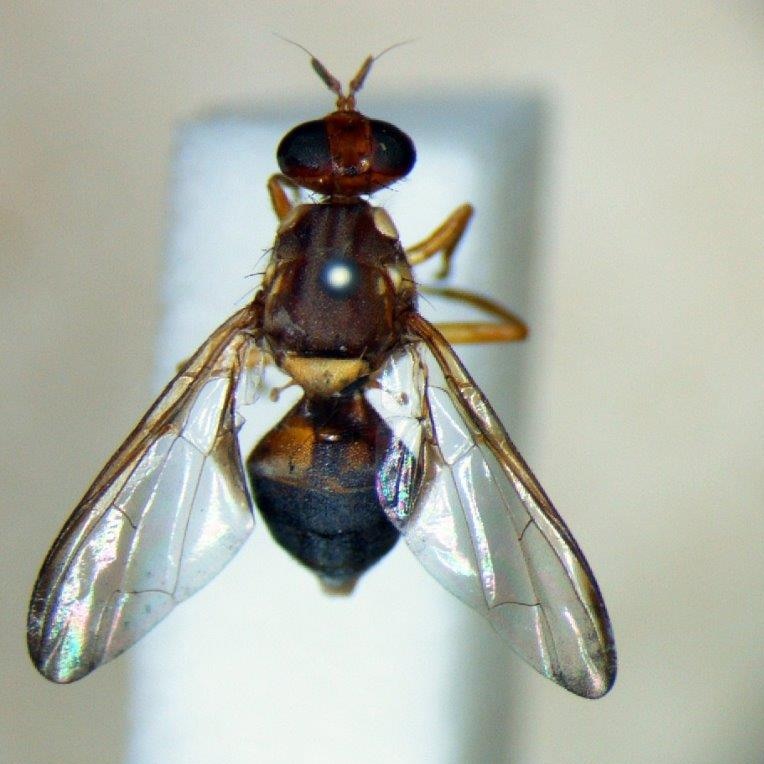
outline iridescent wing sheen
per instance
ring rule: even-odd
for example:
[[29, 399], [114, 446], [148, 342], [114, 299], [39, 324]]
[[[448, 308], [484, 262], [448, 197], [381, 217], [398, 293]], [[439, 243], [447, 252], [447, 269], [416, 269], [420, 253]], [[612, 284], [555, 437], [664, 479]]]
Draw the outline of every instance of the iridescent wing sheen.
[[601, 697], [611, 688], [616, 672], [616, 654], [607, 612], [590, 569], [575, 540], [516, 449], [492, 409], [441, 334], [420, 316], [413, 316], [408, 329], [420, 342], [409, 344], [393, 355], [366, 393], [369, 400], [394, 433], [394, 443], [380, 473], [379, 492], [390, 516], [421, 563], [443, 586], [487, 618], [496, 631], [539, 672], [577, 694], [589, 698]]
[[215, 331], [167, 387], [94, 482], [65, 525], [44, 562], [31, 599], [28, 623], [28, 645], [33, 661], [41, 673], [54, 682], [73, 682], [123, 652], [152, 628], [178, 604], [213, 578], [238, 550], [253, 528], [252, 510], [239, 453], [234, 407], [245, 383], [257, 383], [264, 361], [251, 332], [252, 310], [246, 307]]

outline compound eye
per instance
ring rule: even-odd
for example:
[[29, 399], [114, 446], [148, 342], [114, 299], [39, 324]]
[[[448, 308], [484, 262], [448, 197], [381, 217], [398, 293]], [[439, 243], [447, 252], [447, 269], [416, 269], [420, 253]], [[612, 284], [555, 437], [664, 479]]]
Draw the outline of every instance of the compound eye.
[[[372, 173], [389, 182], [406, 176], [411, 170], [416, 160], [416, 152], [412, 140], [402, 131], [390, 123], [378, 120], [370, 120], [372, 143]], [[387, 185], [383, 181], [380, 185]]]
[[277, 151], [277, 161], [282, 172], [297, 183], [310, 187], [311, 181], [320, 180], [332, 174], [332, 161], [329, 141], [324, 120], [316, 120], [301, 124], [289, 131], [279, 144]]
[[300, 186], [323, 194], [351, 196], [370, 193], [388, 186], [408, 174], [415, 162], [416, 154], [413, 143], [405, 133], [390, 123], [377, 120], [370, 120], [359, 112], [338, 110], [321, 119], [304, 123], [294, 128], [282, 139], [277, 151], [278, 164], [283, 174]]

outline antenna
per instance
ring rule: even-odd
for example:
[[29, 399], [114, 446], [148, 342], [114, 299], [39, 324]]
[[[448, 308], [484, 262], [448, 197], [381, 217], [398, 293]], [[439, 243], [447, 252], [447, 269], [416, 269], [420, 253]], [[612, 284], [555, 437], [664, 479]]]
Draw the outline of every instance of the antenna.
[[376, 55], [370, 55], [364, 60], [356, 73], [349, 82], [347, 94], [343, 90], [341, 83], [313, 53], [301, 44], [275, 33], [280, 39], [297, 47], [307, 54], [310, 58], [312, 68], [328, 88], [337, 95], [337, 109], [341, 111], [355, 111], [355, 95], [362, 87], [366, 78], [374, 63], [384, 55], [393, 49], [409, 43], [414, 40], [408, 40], [396, 43], [386, 48]]

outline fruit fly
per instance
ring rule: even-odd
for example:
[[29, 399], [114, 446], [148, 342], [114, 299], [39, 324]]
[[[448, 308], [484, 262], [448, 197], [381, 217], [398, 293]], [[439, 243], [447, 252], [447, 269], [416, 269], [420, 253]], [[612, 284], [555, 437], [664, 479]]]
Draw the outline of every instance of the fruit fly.
[[[416, 159], [411, 138], [390, 123], [366, 117], [356, 109], [356, 97], [375, 59], [369, 56], [346, 89], [312, 56], [312, 67], [337, 98], [336, 109], [322, 119], [299, 124], [283, 138], [276, 153], [281, 172], [270, 179], [268, 189], [279, 224], [270, 260], [254, 300], [221, 325], [186, 363], [99, 474], [63, 528], [46, 558], [33, 591], [28, 620], [28, 647], [37, 669], [52, 682], [73, 682], [123, 652], [228, 564], [252, 530], [255, 505], [276, 542], [318, 576], [326, 591], [345, 593], [403, 537], [427, 571], [452, 593], [486, 617], [495, 630], [539, 672], [580, 696], [595, 698], [607, 693], [615, 678], [616, 655], [608, 616], [595, 580], [578, 545], [449, 343], [522, 340], [526, 326], [500, 304], [464, 290], [418, 286], [412, 269], [440, 255], [443, 277], [473, 211], [469, 205], [460, 205], [432, 235], [405, 249], [387, 212], [367, 198], [409, 174]], [[237, 438], [240, 407], [249, 404], [249, 417], [266, 418], [278, 390], [267, 391], [267, 375], [275, 367], [303, 390], [301, 399], [260, 441], [243, 464]], [[425, 291], [482, 309], [490, 321], [432, 324], [417, 311], [418, 294]], [[312, 204], [300, 200], [303, 189], [319, 196]]]

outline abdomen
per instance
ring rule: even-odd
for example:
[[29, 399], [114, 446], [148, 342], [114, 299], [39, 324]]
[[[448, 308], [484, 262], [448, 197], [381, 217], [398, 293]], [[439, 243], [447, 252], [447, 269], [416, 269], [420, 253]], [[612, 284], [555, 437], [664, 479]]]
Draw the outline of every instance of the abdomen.
[[302, 399], [257, 446], [248, 459], [247, 466], [257, 505], [274, 539], [294, 557], [318, 574], [328, 586], [341, 587], [348, 585], [395, 546], [399, 534], [387, 517], [378, 476], [384, 460], [389, 459], [392, 437], [388, 428], [358, 391], [327, 398]]

